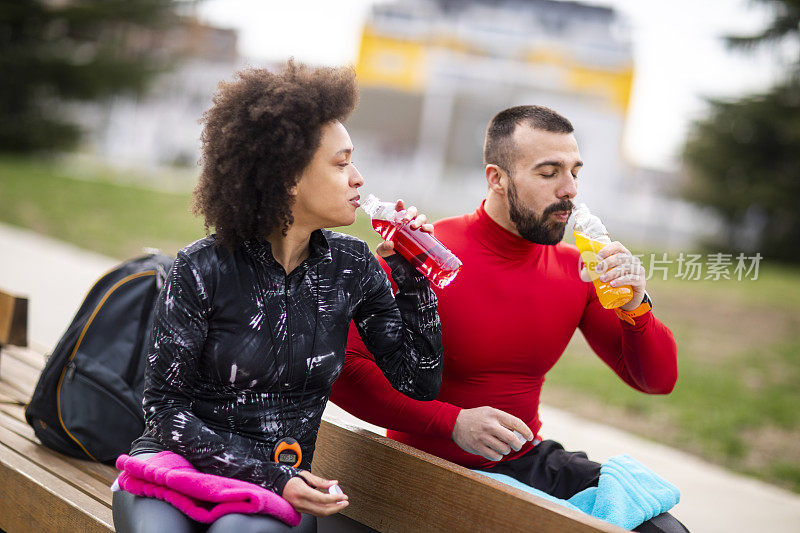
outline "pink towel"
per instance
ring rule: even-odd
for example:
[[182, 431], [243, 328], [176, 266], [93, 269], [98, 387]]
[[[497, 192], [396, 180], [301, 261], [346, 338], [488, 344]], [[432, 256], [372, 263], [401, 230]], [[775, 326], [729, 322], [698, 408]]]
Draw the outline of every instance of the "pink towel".
[[270, 515], [293, 527], [300, 523], [301, 517], [289, 502], [273, 492], [254, 484], [236, 479], [198, 472], [184, 457], [169, 451], [163, 451], [145, 460], [123, 454], [117, 458], [116, 467], [122, 471], [117, 481], [120, 488], [135, 495], [155, 498], [168, 502], [196, 521], [209, 524], [222, 516], [231, 513], [258, 513]]

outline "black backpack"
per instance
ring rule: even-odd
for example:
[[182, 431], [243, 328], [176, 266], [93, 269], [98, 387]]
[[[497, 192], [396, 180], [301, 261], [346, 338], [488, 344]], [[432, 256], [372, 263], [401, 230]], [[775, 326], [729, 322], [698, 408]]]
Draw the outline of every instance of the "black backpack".
[[142, 434], [144, 427], [142, 399], [145, 358], [152, 323], [155, 300], [174, 261], [171, 257], [156, 253], [124, 262], [98, 280], [89, 292], [73, 320], [47, 360], [24, 416], [43, 445], [70, 456], [112, 464], [119, 454], [128, 453], [131, 442]]

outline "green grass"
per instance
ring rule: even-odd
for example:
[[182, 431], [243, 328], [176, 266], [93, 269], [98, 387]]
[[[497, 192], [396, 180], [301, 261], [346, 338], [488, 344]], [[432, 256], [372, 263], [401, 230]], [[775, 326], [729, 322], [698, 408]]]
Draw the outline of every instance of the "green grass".
[[[589, 349], [578, 334], [547, 378], [543, 401], [617, 426], [698, 454], [716, 463], [800, 492], [800, 276], [800, 268], [775, 265], [765, 258], [756, 281], [679, 281], [672, 274], [667, 281], [652, 279], [647, 285], [654, 298], [656, 315], [673, 330], [678, 344], [680, 377], [673, 393], [667, 396], [646, 396], [625, 386]], [[73, 167], [54, 161], [0, 157], [0, 218], [2, 222], [24, 227], [120, 259], [137, 255], [143, 246], [157, 247], [170, 254], [204, 235], [203, 224], [189, 212], [190, 199], [189, 184], [183, 192], [162, 192], [108, 181], [106, 169], [81, 169], [79, 177]], [[368, 241], [373, 248], [379, 240], [363, 215], [353, 226], [342, 229]]]
[[[0, 220], [5, 223], [26, 228], [120, 259], [131, 257], [140, 253], [143, 247], [153, 247], [174, 255], [179, 249], [205, 235], [203, 223], [190, 212], [191, 192], [165, 192], [108, 180], [105, 176], [106, 169], [96, 167], [89, 169], [90, 174], [76, 177], [71, 170], [72, 166], [55, 161], [34, 161], [6, 156], [0, 158]], [[373, 247], [379, 241], [364, 215], [360, 215], [356, 223], [348, 228], [339, 228], [368, 241]]]
[[103, 181], [101, 176], [90, 176], [94, 179], [75, 179], [59, 165], [48, 161], [38, 162], [6, 157], [0, 160], [0, 209], [3, 222], [23, 227], [118, 258], [126, 258], [140, 253], [142, 247], [156, 247], [173, 254], [182, 246], [204, 236], [203, 224], [189, 213], [190, 193], [155, 193], [150, 190]]

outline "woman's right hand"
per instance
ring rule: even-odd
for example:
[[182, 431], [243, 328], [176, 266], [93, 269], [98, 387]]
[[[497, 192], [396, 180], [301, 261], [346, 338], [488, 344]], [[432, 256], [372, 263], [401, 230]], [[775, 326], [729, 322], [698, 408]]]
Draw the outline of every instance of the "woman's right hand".
[[282, 495], [298, 512], [309, 514], [319, 517], [331, 515], [339, 512], [349, 505], [348, 498], [345, 494], [330, 494], [317, 490], [313, 487], [326, 490], [338, 482], [334, 480], [328, 480], [314, 475], [307, 471], [302, 471], [299, 475], [309, 482], [307, 483], [298, 477], [291, 478], [285, 486]]

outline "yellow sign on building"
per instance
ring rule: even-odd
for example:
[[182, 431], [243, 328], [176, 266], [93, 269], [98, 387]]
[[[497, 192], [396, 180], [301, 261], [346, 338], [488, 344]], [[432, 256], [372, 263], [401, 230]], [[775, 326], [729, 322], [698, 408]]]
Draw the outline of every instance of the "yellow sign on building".
[[359, 82], [362, 86], [385, 87], [411, 91], [423, 91], [426, 81], [427, 68], [426, 59], [426, 51], [423, 43], [378, 35], [367, 25], [362, 36], [361, 47], [357, 67], [357, 71]]
[[603, 96], [619, 111], [624, 114], [627, 112], [631, 94], [633, 75], [633, 68], [629, 67], [618, 70], [604, 70], [578, 65], [573, 65], [568, 70], [567, 81], [571, 88], [577, 92], [589, 92]]
[[[359, 81], [362, 87], [381, 87], [413, 92], [424, 92], [429, 76], [436, 76], [430, 70], [429, 62], [432, 52], [446, 50], [456, 58], [483, 58], [492, 57], [477, 45], [471, 46], [448, 34], [442, 34], [428, 38], [400, 37], [387, 35], [368, 23], [363, 31], [357, 69]], [[544, 67], [557, 75], [546, 75], [548, 85], [555, 83], [552, 89], [575, 94], [589, 94], [606, 102], [610, 108], [624, 115], [627, 111], [632, 88], [633, 68], [630, 63], [603, 67], [590, 64], [586, 59], [577, 58], [560, 44], [549, 46], [538, 46], [517, 56], [523, 69], [526, 63], [535, 71]]]

